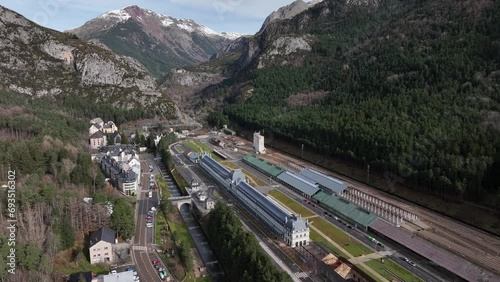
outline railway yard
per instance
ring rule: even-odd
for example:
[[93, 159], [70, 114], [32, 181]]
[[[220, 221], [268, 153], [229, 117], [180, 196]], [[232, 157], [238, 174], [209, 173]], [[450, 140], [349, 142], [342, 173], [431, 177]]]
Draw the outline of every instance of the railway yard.
[[[375, 234], [387, 242], [391, 241], [401, 248], [412, 252], [423, 261], [427, 261], [425, 268], [447, 269], [441, 273], [452, 273], [456, 275], [452, 280], [461, 279], [472, 281], [500, 281], [500, 238], [468, 225], [370, 186], [302, 160], [272, 149], [268, 148], [265, 154], [255, 156], [272, 165], [294, 173], [298, 173], [307, 167], [344, 182], [348, 188], [339, 197], [346, 201], [352, 201], [356, 195], [361, 200], [354, 203], [379, 217], [369, 226], [367, 234]], [[200, 148], [199, 152], [208, 150], [217, 151], [215, 155], [226, 167], [242, 169], [252, 185], [261, 186], [266, 183], [259, 179], [262, 175], [250, 170], [254, 175], [248, 172], [249, 167], [240, 162], [245, 155], [255, 155], [250, 141], [236, 136], [222, 136], [227, 145], [221, 148], [209, 141], [211, 137], [204, 134], [193, 138], [197, 141], [186, 141], [191, 148]], [[264, 181], [270, 185], [275, 182], [269, 178]], [[299, 197], [294, 197], [295, 202], [302, 203]], [[449, 281], [442, 278], [434, 281]], [[369, 204], [364, 206], [363, 200]], [[315, 212], [323, 213], [320, 209]]]
[[415, 236], [418, 236], [443, 248], [467, 260], [496, 274], [500, 274], [500, 238], [465, 224], [411, 203], [395, 197], [389, 194], [371, 187], [367, 185], [330, 171], [326, 172], [321, 168], [275, 151], [271, 150], [266, 154], [259, 157], [278, 166], [285, 166], [292, 170], [300, 170], [306, 167], [310, 167], [326, 173], [345, 182], [349, 187], [353, 187], [357, 189], [414, 214], [419, 218], [417, 222], [405, 222], [399, 227]]

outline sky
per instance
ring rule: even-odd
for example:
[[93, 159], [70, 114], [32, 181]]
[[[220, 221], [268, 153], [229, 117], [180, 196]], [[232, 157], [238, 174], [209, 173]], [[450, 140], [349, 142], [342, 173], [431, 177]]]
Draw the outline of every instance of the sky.
[[62, 31], [81, 26], [86, 22], [108, 11], [119, 9], [130, 5], [134, 5], [151, 10], [157, 13], [178, 18], [189, 18], [218, 32], [234, 32], [246, 34], [254, 34], [259, 30], [266, 17], [273, 11], [294, 1], [292, 0], [134, 0], [17, 0], [2, 0], [0, 4], [23, 15], [27, 18], [43, 26]]

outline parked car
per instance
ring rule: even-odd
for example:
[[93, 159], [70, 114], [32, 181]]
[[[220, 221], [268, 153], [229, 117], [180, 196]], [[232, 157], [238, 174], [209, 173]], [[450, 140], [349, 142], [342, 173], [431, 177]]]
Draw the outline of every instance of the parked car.
[[152, 261], [152, 264], [155, 265], [159, 264], [160, 261], [157, 259], [156, 259]]
[[140, 281], [140, 278], [138, 276], [134, 276], [134, 281]]
[[148, 228], [152, 228], [153, 227], [153, 223], [152, 222], [148, 222], [147, 224], [146, 222], [146, 227]]
[[146, 219], [148, 220], [152, 220], [153, 218], [153, 216], [151, 215], [147, 215]]
[[118, 272], [116, 270], [112, 270], [111, 269], [110, 274], [115, 274]]
[[133, 271], [136, 270], [132, 267], [129, 267], [125, 270], [128, 271]]

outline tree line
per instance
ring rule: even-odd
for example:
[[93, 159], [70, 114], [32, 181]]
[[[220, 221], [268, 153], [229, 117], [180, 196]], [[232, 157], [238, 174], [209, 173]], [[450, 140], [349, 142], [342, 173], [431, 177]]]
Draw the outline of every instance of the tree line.
[[[254, 91], [252, 96], [243, 102], [225, 106], [223, 113], [232, 120], [249, 129], [271, 128], [276, 136], [327, 155], [338, 157], [365, 168], [369, 164], [373, 171], [381, 174], [388, 172], [403, 176], [413, 187], [459, 199], [478, 200], [499, 195], [500, 133], [491, 117], [500, 111], [500, 89], [496, 75], [500, 69], [500, 55], [498, 51], [500, 4], [496, 2], [491, 9], [484, 9], [477, 17], [464, 12], [466, 3], [437, 5], [431, 8], [428, 2], [423, 2], [387, 1], [383, 9], [346, 8], [338, 9], [334, 18], [310, 23], [304, 32], [312, 33], [317, 39], [303, 65], [296, 67], [274, 66], [249, 72]], [[327, 95], [306, 105], [291, 105], [287, 101], [296, 94], [325, 90]], [[416, 24], [421, 19], [433, 21], [432, 25], [423, 27]], [[214, 113], [209, 119], [218, 122], [224, 115]], [[329, 5], [343, 5], [336, 1], [329, 1]], [[228, 96], [227, 101], [237, 99]]]
[[257, 281], [268, 282], [291, 281], [291, 279], [286, 273], [278, 271], [272, 264], [269, 258], [261, 249], [254, 235], [244, 230], [241, 223], [229, 206], [218, 201], [216, 206], [208, 215], [203, 224], [207, 233], [209, 243], [217, 257], [227, 276], [230, 281], [252, 282]]

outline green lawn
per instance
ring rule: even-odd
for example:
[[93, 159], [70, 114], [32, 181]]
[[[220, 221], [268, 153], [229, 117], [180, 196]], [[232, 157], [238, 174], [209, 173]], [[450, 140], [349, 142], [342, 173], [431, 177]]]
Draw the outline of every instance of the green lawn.
[[193, 142], [191, 141], [183, 141], [185, 142], [181, 142], [188, 147], [193, 151], [199, 154], [201, 153], [202, 149]]
[[221, 164], [230, 169], [240, 169], [240, 167], [236, 164], [233, 162], [228, 161], [224, 161], [222, 162], [221, 163]]
[[268, 184], [252, 174], [246, 170], [243, 169], [239, 166], [233, 162], [227, 161], [226, 161], [219, 162], [229, 169], [241, 169], [242, 172], [258, 186], [268, 186]]
[[176, 182], [178, 186], [183, 194], [183, 195], [187, 195], [186, 187], [189, 187], [190, 185], [188, 183], [177, 170], [178, 169], [175, 169], [171, 172], [175, 182]]
[[185, 282], [211, 282], [212, 280], [210, 276], [205, 277], [195, 278], [193, 273], [191, 273], [190, 272], [184, 281]]
[[183, 142], [183, 144], [190, 148], [193, 151], [199, 154], [203, 153], [201, 152], [206, 152], [211, 153], [212, 158], [217, 161], [219, 162], [223, 160], [211, 152], [214, 150], [212, 149], [200, 141], [196, 140], [187, 140]]
[[184, 148], [180, 145], [178, 144], [174, 146], [177, 151], [181, 153], [184, 153]]
[[367, 269], [360, 265], [356, 265], [356, 266], [373, 279], [378, 282], [383, 282], [383, 281], [373, 274], [367, 270]]
[[342, 257], [347, 258], [347, 255], [345, 254], [339, 249], [329, 242], [322, 236], [314, 230], [310, 228], [310, 232], [309, 236], [311, 240], [317, 243], [322, 243], [329, 247], [332, 250], [338, 255]]
[[394, 280], [396, 278], [387, 271], [389, 271], [398, 276], [398, 277], [406, 282], [423, 282], [423, 280], [417, 277], [407, 270], [393, 261], [389, 259], [385, 259], [383, 264], [378, 260], [371, 260], [365, 263], [368, 266], [378, 273], [383, 276], [390, 281]]
[[254, 181], [256, 185], [261, 186], [268, 186], [268, 184], [267, 183], [263, 181], [259, 178], [250, 173], [246, 170], [242, 169], [242, 171], [246, 176]]
[[216, 198], [220, 199], [223, 197], [216, 191], [215, 190], [213, 194]]
[[311, 219], [313, 226], [317, 228], [323, 233], [338, 244], [344, 248], [352, 255], [356, 257], [365, 254], [369, 254], [375, 252], [363, 244], [351, 238], [348, 234], [344, 232], [325, 220], [319, 217], [315, 218]]
[[275, 198], [284, 205], [290, 209], [295, 213], [299, 214], [303, 217], [307, 217], [315, 215], [314, 214], [314, 213], [307, 209], [299, 203], [280, 192], [276, 190], [272, 190], [268, 193]]
[[172, 232], [176, 231], [178, 235], [180, 241], [184, 241], [190, 248], [195, 248], [195, 245], [187, 227], [181, 217], [180, 212], [176, 209], [176, 213], [179, 213], [176, 217], [180, 223], [176, 223], [172, 221], [169, 221], [169, 225]]
[[156, 181], [162, 194], [167, 196], [167, 198], [171, 197], [171, 192], [166, 182], [161, 176], [157, 175], [156, 177]]
[[110, 270], [109, 266], [107, 265], [101, 264], [97, 264], [91, 265], [89, 261], [85, 258], [82, 259], [76, 262], [70, 262], [65, 264], [64, 266], [55, 264], [55, 270], [58, 272], [63, 273], [69, 275], [74, 273], [85, 272], [91, 271], [92, 272], [96, 274], [108, 274]]
[[200, 141], [191, 141], [193, 142], [200, 147], [201, 147], [202, 150], [206, 152], [211, 152], [214, 150], [212, 149], [202, 142]]

